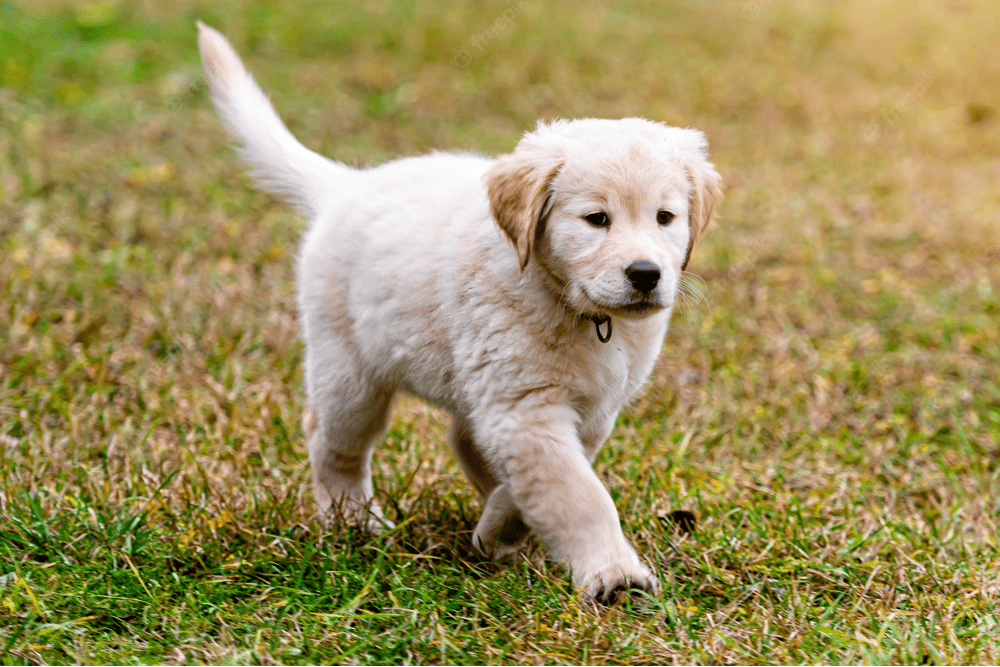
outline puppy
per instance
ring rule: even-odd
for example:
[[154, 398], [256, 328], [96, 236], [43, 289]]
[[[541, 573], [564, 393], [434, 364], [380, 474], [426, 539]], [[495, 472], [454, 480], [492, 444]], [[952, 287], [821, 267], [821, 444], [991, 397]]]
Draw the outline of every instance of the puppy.
[[522, 138], [513, 152], [494, 160], [469, 154], [441, 153], [397, 160], [371, 169], [353, 169], [309, 151], [290, 134], [222, 34], [199, 23], [199, 46], [215, 104], [262, 186], [300, 207], [311, 221], [297, 261], [298, 301], [305, 344], [305, 379], [309, 404], [304, 423], [318, 506], [323, 515], [335, 508], [376, 531], [389, 524], [372, 498], [371, 463], [373, 448], [382, 440], [394, 394], [404, 389], [451, 412], [450, 443], [465, 472], [484, 499], [483, 512], [473, 535], [474, 544], [488, 556], [515, 548], [531, 530], [571, 570], [574, 584], [593, 597], [607, 600], [626, 587], [654, 591], [658, 582], [623, 535], [613, 500], [592, 469], [593, 459], [610, 432], [620, 409], [644, 385], [661, 350], [682, 272], [721, 198], [721, 179], [707, 159], [703, 133], [639, 119], [544, 122]]

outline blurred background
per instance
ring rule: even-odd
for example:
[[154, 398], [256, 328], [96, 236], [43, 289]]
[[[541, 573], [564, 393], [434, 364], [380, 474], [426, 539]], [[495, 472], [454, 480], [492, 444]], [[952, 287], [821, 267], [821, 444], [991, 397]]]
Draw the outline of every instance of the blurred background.
[[[731, 532], [735, 511], [757, 512], [761, 532], [744, 546], [749, 555], [782, 531], [794, 507], [810, 506], [816, 545], [842, 544], [887, 521], [908, 527], [855, 554], [904, 561], [930, 533], [962, 536], [994, 568], [1000, 446], [1000, 58], [1000, 4], [987, 0], [806, 2], [783, 0], [608, 2], [542, 0], [466, 3], [393, 1], [1, 0], [0, 7], [0, 446], [6, 517], [58, 517], [69, 494], [112, 512], [161, 489], [151, 521], [181, 551], [206, 543], [226, 525], [271, 526], [261, 492], [286, 502], [279, 515], [307, 523], [312, 508], [299, 420], [304, 406], [294, 294], [294, 255], [303, 224], [290, 208], [253, 189], [207, 98], [196, 50], [196, 18], [227, 34], [293, 133], [312, 149], [359, 167], [435, 149], [504, 153], [541, 118], [639, 116], [703, 130], [726, 187], [726, 201], [688, 267], [698, 290], [678, 312], [648, 391], [623, 416], [598, 464], [625, 516], [653, 516], [680, 507], [696, 510], [705, 541]], [[446, 450], [446, 415], [404, 398], [376, 462], [376, 484], [402, 516], [416, 516], [409, 540], [462, 542], [478, 503]], [[44, 549], [8, 523], [7, 537], [28, 555]], [[970, 553], [939, 545], [933, 556], [956, 568]], [[682, 653], [680, 659], [702, 661], [709, 653]]]

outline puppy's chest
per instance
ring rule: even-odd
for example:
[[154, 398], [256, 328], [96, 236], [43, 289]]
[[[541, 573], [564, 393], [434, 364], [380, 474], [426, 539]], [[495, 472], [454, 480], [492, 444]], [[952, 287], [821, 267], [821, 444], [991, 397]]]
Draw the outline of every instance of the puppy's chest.
[[601, 421], [611, 417], [641, 389], [655, 362], [657, 348], [654, 344], [638, 345], [629, 340], [617, 340], [613, 339], [607, 343], [603, 344], [587, 357], [581, 357], [573, 375], [576, 380], [574, 384], [575, 403], [584, 421]]

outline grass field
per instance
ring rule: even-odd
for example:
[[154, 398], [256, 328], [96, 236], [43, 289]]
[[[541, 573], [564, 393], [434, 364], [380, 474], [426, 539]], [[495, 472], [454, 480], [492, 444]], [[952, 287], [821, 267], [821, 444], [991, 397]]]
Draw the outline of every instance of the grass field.
[[[991, 0], [796, 2], [765, 0], [609, 3], [524, 0], [458, 5], [382, 0], [211, 2], [195, 0], [0, 1], [0, 663], [951, 663], [1000, 661], [1000, 118], [1000, 8]], [[377, 495], [398, 528], [380, 539], [316, 525], [300, 421], [304, 407], [292, 264], [301, 223], [287, 206], [253, 190], [207, 99], [195, 48], [196, 17], [228, 33], [288, 123], [307, 145], [348, 163], [368, 164], [436, 148], [507, 152], [538, 117], [638, 115], [705, 130], [727, 185], [724, 209], [691, 261], [705, 299], [689, 301], [675, 316], [661, 360], [643, 397], [623, 413], [596, 466], [618, 505], [626, 533], [662, 579], [662, 594], [603, 608], [584, 601], [538, 544], [510, 562], [484, 562], [470, 546], [480, 502], [447, 450], [447, 416], [411, 399], [402, 399], [375, 464]], [[697, 516], [694, 531], [682, 530], [669, 519], [680, 508]]]

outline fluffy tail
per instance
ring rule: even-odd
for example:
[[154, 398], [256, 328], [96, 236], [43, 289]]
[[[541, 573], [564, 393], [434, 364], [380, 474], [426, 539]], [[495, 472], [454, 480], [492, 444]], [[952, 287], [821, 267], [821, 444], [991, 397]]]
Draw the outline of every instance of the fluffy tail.
[[198, 21], [200, 53], [217, 109], [228, 128], [243, 147], [241, 151], [262, 188], [291, 202], [313, 217], [319, 213], [323, 203], [336, 187], [343, 186], [343, 180], [351, 171], [349, 167], [330, 160], [306, 148], [289, 132], [226, 39], [217, 31]]

